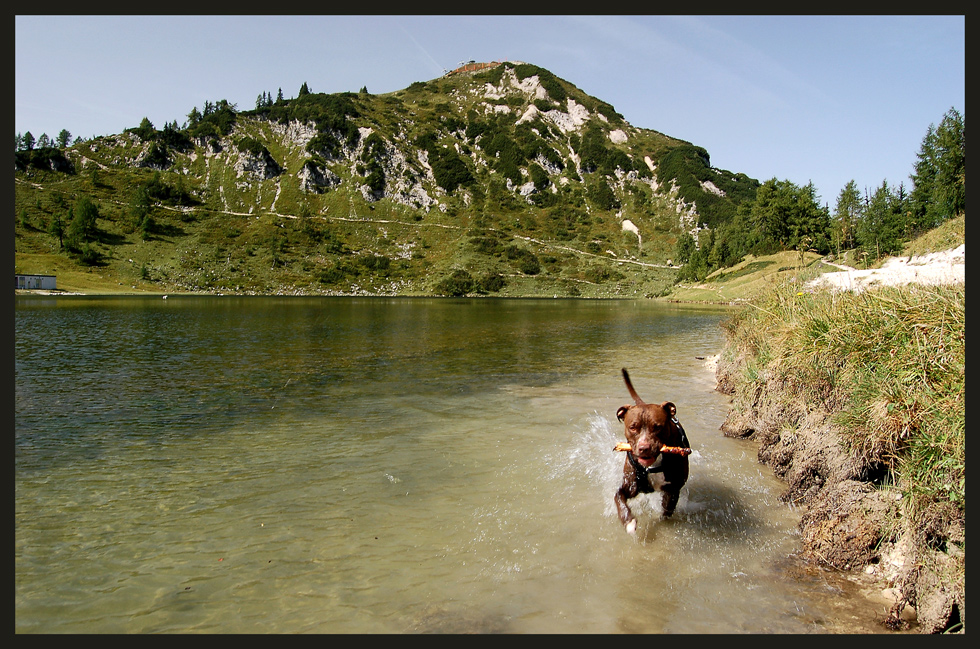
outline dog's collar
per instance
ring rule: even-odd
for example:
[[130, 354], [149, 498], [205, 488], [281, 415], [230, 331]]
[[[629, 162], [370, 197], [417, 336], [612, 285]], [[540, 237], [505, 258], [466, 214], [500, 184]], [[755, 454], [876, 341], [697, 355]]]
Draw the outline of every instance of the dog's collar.
[[685, 432], [682, 426], [676, 417], [671, 417], [672, 421], [676, 426], [680, 434], [681, 440], [680, 446], [686, 448], [690, 448], [690, 444], [687, 437]]
[[627, 457], [634, 469], [638, 478], [641, 479], [648, 477], [648, 474], [654, 473], [663, 472], [662, 461], [663, 455], [658, 455], [657, 463], [649, 467], [643, 467], [635, 458], [631, 451], [627, 451]]

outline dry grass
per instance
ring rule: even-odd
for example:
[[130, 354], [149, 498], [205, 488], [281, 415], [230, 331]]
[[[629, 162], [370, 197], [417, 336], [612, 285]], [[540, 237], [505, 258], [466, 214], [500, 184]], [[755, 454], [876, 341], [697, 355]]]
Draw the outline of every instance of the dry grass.
[[807, 253], [802, 259], [796, 251], [784, 251], [776, 254], [759, 257], [749, 255], [736, 265], [714, 271], [701, 284], [676, 284], [665, 299], [672, 301], [729, 304], [744, 303], [765, 290], [775, 283], [786, 281], [795, 281], [812, 278], [822, 273], [839, 270], [822, 262], [820, 256], [814, 253]]
[[[867, 464], [888, 466], [892, 483], [905, 493], [905, 515], [915, 517], [936, 505], [953, 505], [965, 516], [965, 285], [884, 287], [859, 293], [819, 291], [806, 293], [796, 281], [771, 286], [728, 322], [729, 344], [740, 350], [752, 369], [743, 374], [747, 384], [762, 377], [786, 376], [796, 388], [793, 396], [806, 407], [828, 409], [845, 444], [863, 455]], [[738, 389], [750, 391], [758, 386], [745, 385]]]

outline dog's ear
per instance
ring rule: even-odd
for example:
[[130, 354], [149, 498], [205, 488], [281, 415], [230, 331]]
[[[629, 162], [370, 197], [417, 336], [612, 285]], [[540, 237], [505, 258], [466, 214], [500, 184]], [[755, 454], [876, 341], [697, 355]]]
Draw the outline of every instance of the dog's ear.
[[618, 420], [622, 421], [625, 415], [631, 407], [630, 405], [625, 405], [620, 407], [617, 411], [616, 415]]
[[674, 417], [676, 413], [676, 405], [669, 401], [664, 401], [661, 405], [670, 417]]

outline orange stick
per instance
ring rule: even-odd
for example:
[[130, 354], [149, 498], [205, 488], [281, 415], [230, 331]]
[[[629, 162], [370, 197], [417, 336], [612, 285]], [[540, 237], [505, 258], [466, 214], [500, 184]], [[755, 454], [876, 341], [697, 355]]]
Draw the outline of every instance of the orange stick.
[[[692, 449], [688, 448], [671, 446], [665, 446], [661, 448], [661, 453], [686, 456], [692, 453]], [[631, 449], [630, 445], [624, 441], [616, 444], [613, 450], [616, 451], [630, 451]]]

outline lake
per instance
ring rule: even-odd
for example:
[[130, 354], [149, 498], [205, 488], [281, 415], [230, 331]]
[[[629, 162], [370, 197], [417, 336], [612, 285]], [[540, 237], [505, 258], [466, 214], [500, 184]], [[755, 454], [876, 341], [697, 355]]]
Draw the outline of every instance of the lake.
[[[869, 621], [875, 606], [847, 581], [794, 559], [799, 513], [777, 498], [784, 487], [757, 459], [754, 443], [726, 438], [718, 431], [729, 407], [704, 359], [722, 351], [727, 307], [671, 305], [650, 300], [578, 300], [179, 296], [16, 296], [15, 301], [15, 612], [17, 633], [799, 633], [882, 632]], [[630, 401], [620, 373], [625, 366], [645, 401], [673, 401], [692, 444], [691, 474], [673, 519], [659, 520], [659, 496], [632, 501], [641, 525], [635, 538], [625, 534], [612, 505], [625, 457], [611, 448], [625, 437], [615, 409]]]

